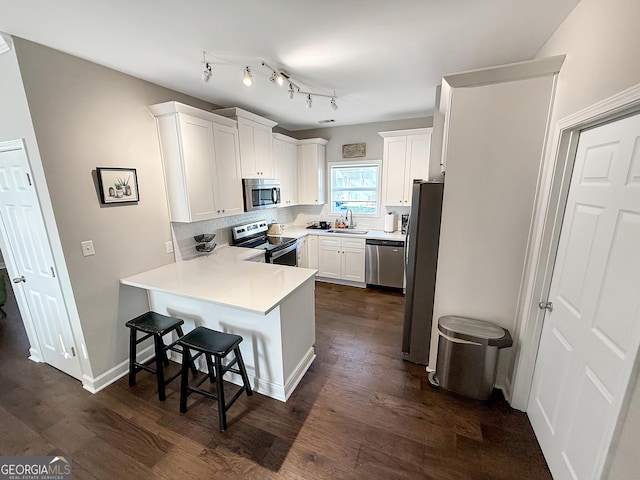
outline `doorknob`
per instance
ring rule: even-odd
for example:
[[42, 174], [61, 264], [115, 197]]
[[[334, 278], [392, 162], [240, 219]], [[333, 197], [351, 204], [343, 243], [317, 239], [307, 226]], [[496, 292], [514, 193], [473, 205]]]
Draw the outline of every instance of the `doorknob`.
[[540, 301], [538, 305], [539, 308], [551, 312], [553, 311], [553, 304], [552, 302], [548, 302]]
[[13, 278], [12, 281], [17, 284], [20, 283], [25, 283], [26, 281], [25, 277], [24, 276], [20, 276], [20, 277]]

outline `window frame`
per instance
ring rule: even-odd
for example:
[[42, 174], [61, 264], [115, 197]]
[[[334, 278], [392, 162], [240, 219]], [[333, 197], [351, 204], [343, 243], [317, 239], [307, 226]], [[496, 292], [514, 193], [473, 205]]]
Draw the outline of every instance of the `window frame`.
[[377, 182], [376, 191], [377, 195], [376, 204], [376, 212], [374, 213], [354, 212], [354, 215], [358, 215], [359, 217], [374, 218], [379, 218], [381, 215], [382, 201], [382, 159], [374, 159], [370, 160], [331, 161], [327, 163], [328, 171], [328, 197], [329, 209], [328, 216], [338, 218], [345, 213], [333, 212], [333, 180], [332, 167], [362, 167], [373, 166], [377, 167]]

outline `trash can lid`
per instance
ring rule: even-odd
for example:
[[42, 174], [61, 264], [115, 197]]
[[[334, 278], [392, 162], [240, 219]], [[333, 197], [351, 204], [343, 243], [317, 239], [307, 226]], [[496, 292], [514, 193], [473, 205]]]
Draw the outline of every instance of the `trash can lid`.
[[498, 348], [509, 347], [512, 345], [512, 339], [508, 330], [489, 322], [470, 318], [451, 315], [440, 317], [438, 321], [438, 328], [442, 333], [451, 337], [492, 346], [497, 346]]

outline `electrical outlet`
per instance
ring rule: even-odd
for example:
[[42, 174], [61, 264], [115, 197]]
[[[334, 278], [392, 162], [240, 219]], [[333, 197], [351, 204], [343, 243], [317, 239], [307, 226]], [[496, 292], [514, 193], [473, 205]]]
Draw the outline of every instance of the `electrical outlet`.
[[169, 241], [167, 242], [165, 242], [165, 251], [167, 254], [174, 253], [173, 242]]
[[82, 250], [84, 256], [90, 256], [95, 254], [94, 246], [92, 240], [87, 240], [89, 241], [85, 241], [81, 242], [81, 246]]

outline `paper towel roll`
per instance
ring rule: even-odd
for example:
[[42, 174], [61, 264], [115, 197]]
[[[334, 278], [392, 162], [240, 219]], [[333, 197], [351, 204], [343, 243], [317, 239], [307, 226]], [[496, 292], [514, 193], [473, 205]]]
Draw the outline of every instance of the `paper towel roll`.
[[395, 212], [390, 212], [385, 215], [384, 228], [384, 232], [389, 233], [391, 233], [395, 231], [397, 226], [397, 221]]

